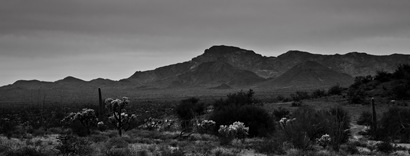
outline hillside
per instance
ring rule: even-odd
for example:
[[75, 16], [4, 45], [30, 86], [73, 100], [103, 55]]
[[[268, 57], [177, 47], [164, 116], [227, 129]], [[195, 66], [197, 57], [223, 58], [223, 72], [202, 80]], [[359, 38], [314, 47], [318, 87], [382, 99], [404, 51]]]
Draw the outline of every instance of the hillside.
[[348, 86], [353, 83], [353, 77], [347, 74], [337, 72], [326, 67], [316, 62], [312, 61], [307, 61], [296, 65], [283, 74], [276, 78], [265, 82], [258, 85], [259, 88], [267, 87], [268, 86], [274, 88], [301, 88], [299, 89], [308, 88], [320, 88], [332, 86], [338, 84], [342, 86]]
[[218, 86], [222, 84], [227, 84], [231, 86], [248, 86], [255, 83], [260, 82], [265, 80], [254, 73], [250, 71], [238, 69], [227, 63], [223, 61], [213, 61], [211, 62], [206, 62], [201, 64], [192, 70], [183, 74], [178, 76], [177, 82], [182, 86], [202, 86], [207, 87]]
[[404, 64], [399, 66], [394, 72], [382, 72], [384, 71], [379, 72], [374, 76], [369, 75], [365, 76], [356, 77], [354, 82], [349, 88], [349, 93], [348, 91], [349, 98], [350, 103], [361, 103], [369, 101], [369, 99], [373, 97], [377, 97], [386, 100], [384, 103], [387, 104], [391, 100], [395, 100], [399, 101], [406, 100], [410, 100], [410, 64]]

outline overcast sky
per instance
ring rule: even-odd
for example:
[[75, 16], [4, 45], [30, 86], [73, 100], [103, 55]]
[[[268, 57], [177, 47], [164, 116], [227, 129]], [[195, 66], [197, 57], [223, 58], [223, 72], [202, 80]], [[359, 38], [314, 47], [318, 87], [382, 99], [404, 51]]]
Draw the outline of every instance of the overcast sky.
[[300, 50], [323, 54], [342, 54], [353, 51], [365, 52], [378, 55], [386, 55], [394, 53], [410, 54], [410, 0], [0, 0], [0, 86], [12, 83], [20, 79], [35, 79], [47, 81], [54, 81], [68, 76], [72, 76], [87, 80], [102, 77], [116, 80], [128, 77], [138, 70], [147, 70], [162, 66], [189, 60], [213, 45], [230, 45], [252, 50], [266, 56], [277, 56], [289, 50]]

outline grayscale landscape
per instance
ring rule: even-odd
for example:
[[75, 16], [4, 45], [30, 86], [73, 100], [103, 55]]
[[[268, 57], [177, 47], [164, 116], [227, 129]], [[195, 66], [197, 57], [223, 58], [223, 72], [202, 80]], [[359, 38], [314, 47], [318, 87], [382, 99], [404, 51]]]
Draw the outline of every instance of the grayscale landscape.
[[184, 0], [138, 0], [134, 1], [84, 0], [57, 1], [52, 0], [3, 0], [0, 4], [0, 156], [75, 156], [79, 155], [102, 156], [254, 156], [284, 155], [289, 156], [319, 155], [323, 156], [344, 155], [410, 155], [410, 17], [410, 1], [354, 0], [339, 1], [333, 0], [273, 0], [221, 0], [198, 1]]

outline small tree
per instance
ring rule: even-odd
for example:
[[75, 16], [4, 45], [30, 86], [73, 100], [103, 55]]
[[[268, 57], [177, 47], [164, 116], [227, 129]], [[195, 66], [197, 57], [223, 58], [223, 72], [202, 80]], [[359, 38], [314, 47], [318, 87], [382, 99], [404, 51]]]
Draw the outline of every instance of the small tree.
[[338, 151], [341, 144], [345, 143], [348, 141], [350, 134], [350, 120], [351, 122], [350, 116], [346, 110], [339, 106], [338, 107], [332, 108], [328, 111], [328, 115], [330, 115], [325, 118], [325, 125], [328, 129], [327, 130], [331, 138], [331, 143], [333, 150]]
[[206, 108], [204, 103], [199, 103], [199, 99], [194, 97], [192, 98], [190, 98], [182, 100], [176, 107], [175, 110], [176, 115], [177, 115], [181, 122], [181, 129], [182, 127], [181, 135], [181, 137], [183, 133], [188, 132], [193, 130], [193, 119], [197, 118], [196, 117], [201, 115], [205, 113]]
[[72, 123], [76, 121], [78, 121], [86, 128], [88, 136], [90, 133], [91, 135], [91, 128], [96, 125], [97, 121], [97, 118], [94, 110], [92, 109], [85, 108], [80, 111], [75, 113], [73, 112], [71, 113], [62, 120], [62, 122], [69, 123], [71, 124]]
[[129, 101], [127, 97], [123, 97], [122, 99], [117, 99], [113, 100], [112, 98], [108, 98], [105, 100], [106, 106], [106, 108], [113, 114], [109, 117], [109, 121], [114, 124], [117, 130], [119, 135], [122, 136], [122, 130], [127, 131], [131, 126], [132, 120], [133, 122], [136, 118], [136, 115], [134, 114], [130, 114], [126, 113], [125, 107], [129, 104]]

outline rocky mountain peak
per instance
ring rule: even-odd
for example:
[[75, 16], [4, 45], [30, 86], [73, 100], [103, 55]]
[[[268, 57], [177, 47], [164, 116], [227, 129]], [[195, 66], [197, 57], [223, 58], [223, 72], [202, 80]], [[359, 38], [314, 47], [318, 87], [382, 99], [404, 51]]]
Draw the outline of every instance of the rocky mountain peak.
[[278, 56], [278, 59], [280, 56], [280, 58], [295, 57], [302, 57], [306, 56], [315, 55], [313, 54], [308, 52], [296, 50], [291, 50], [287, 52]]
[[235, 54], [255, 54], [255, 52], [250, 50], [248, 50], [233, 46], [219, 45], [215, 45], [217, 46], [213, 46], [208, 49], [205, 50], [204, 54], [207, 55], [218, 55]]
[[238, 60], [238, 59], [242, 60], [245, 58], [262, 58], [261, 54], [257, 54], [253, 51], [239, 48], [239, 47], [220, 45], [217, 46], [213, 46], [208, 49], [205, 50], [203, 54], [199, 56], [192, 59], [193, 60], [191, 61], [203, 63], [201, 62], [207, 62], [221, 60], [228, 60], [228, 62], [230, 62], [234, 60]]
[[72, 77], [73, 76], [68, 76], [64, 78], [64, 79], [56, 81], [57, 82], [85, 82], [85, 81], [78, 78]]

